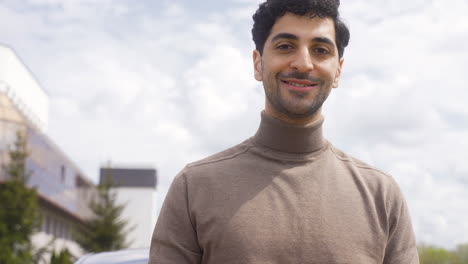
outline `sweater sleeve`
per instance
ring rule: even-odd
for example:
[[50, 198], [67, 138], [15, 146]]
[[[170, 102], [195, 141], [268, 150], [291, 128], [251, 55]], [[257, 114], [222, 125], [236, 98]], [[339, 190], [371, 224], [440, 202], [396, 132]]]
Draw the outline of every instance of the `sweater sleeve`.
[[164, 202], [157, 222], [153, 234], [150, 249], [150, 264], [196, 264], [201, 263], [202, 253], [198, 243], [196, 230], [191, 219], [190, 214], [186, 175], [182, 172], [176, 176], [168, 192]]
[[388, 218], [389, 227], [387, 244], [383, 264], [419, 264], [419, 260], [415, 237], [411, 222], [409, 211], [403, 196], [396, 182], [392, 181], [394, 187], [391, 192], [387, 201], [389, 207]]

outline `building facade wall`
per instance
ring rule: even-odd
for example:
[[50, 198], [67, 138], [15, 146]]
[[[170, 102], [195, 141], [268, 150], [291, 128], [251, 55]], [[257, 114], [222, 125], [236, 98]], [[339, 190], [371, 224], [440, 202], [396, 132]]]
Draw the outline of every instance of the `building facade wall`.
[[34, 77], [10, 48], [0, 44], [0, 183], [9, 179], [4, 167], [9, 163], [9, 151], [17, 139], [18, 132], [26, 136], [27, 141], [28, 157], [26, 161], [26, 169], [29, 173], [26, 184], [30, 187], [36, 188], [39, 198], [39, 208], [43, 219], [41, 228], [32, 238], [34, 248], [40, 248], [49, 244], [51, 238], [55, 238], [52, 246], [56, 251], [66, 247], [76, 258], [83, 253], [73, 238], [73, 230], [83, 226], [85, 220], [93, 215], [88, 206], [89, 202], [96, 194], [95, 185], [88, 180], [79, 169], [49, 138], [45, 133], [48, 119], [48, 96], [38, 83]]
[[92, 215], [88, 205], [94, 194], [94, 185], [87, 181], [80, 170], [43, 134], [33, 129], [28, 129], [28, 143], [30, 154], [27, 164], [28, 169], [33, 172], [33, 177], [30, 178], [29, 184], [37, 188], [40, 193], [49, 199], [70, 212], [84, 219], [91, 217]]
[[[83, 225], [83, 220], [93, 216], [88, 206], [90, 200], [96, 193], [95, 186], [81, 174], [80, 170], [42, 133], [35, 128], [30, 126], [27, 119], [23, 118], [21, 114], [8, 99], [5, 94], [0, 93], [0, 182], [6, 181], [9, 177], [4, 169], [9, 161], [9, 150], [16, 140], [18, 131], [26, 136], [28, 144], [27, 148], [29, 155], [26, 161], [26, 169], [29, 174], [27, 185], [36, 188], [39, 196], [39, 208], [42, 219], [42, 225], [39, 231], [32, 238], [34, 248], [40, 248], [46, 246], [54, 239], [52, 247], [57, 251], [67, 248], [73, 256], [78, 257], [84, 253], [73, 239], [73, 231]], [[49, 255], [44, 255], [45, 259], [50, 259]]]
[[[93, 216], [88, 204], [96, 195], [96, 188], [81, 171], [54, 143], [46, 134], [49, 100], [48, 96], [28, 69], [14, 53], [12, 49], [0, 43], [0, 168], [4, 168], [9, 161], [9, 148], [14, 144], [18, 132], [23, 133], [27, 137], [29, 155], [26, 164], [27, 170], [31, 173], [27, 182], [28, 186], [36, 188], [39, 195], [40, 209], [43, 216], [41, 230], [32, 238], [35, 248], [47, 245], [53, 237], [55, 250], [66, 248], [76, 257], [84, 253], [73, 239], [73, 231], [83, 227], [84, 221]], [[155, 221], [155, 206], [154, 199], [155, 195], [156, 175], [154, 170], [154, 180], [152, 188], [138, 187], [116, 188], [118, 202], [126, 205], [122, 217], [129, 220], [129, 227], [133, 227], [128, 236], [131, 248], [149, 247], [151, 236]], [[7, 180], [8, 176], [4, 170], [0, 169], [0, 183]]]
[[[31, 126], [27, 119], [24, 118], [21, 113], [9, 99], [5, 94], [0, 92], [0, 165], [2, 169], [9, 161], [8, 155], [9, 149], [15, 143], [18, 131], [26, 136], [29, 155], [26, 163], [27, 169], [31, 174], [27, 183], [31, 187], [37, 188], [38, 192], [60, 206], [82, 218], [89, 218], [92, 214], [88, 206], [88, 203], [95, 193], [94, 186], [83, 174], [77, 166], [71, 161], [66, 156], [44, 133]], [[6, 180], [5, 172], [0, 173], [0, 180]]]
[[154, 226], [154, 220], [153, 222], [155, 211], [154, 197], [155, 189], [153, 188], [115, 188], [117, 196], [117, 203], [126, 205], [121, 218], [130, 221], [128, 226], [134, 229], [130, 231], [127, 237], [127, 241], [130, 241], [130, 248], [142, 248], [149, 247], [152, 233]]
[[[53, 250], [56, 252], [67, 249], [73, 257], [77, 258], [85, 253], [81, 248], [78, 243], [75, 242], [73, 237], [80, 224], [78, 224], [76, 220], [71, 218], [60, 211], [48, 206], [41, 205], [40, 208], [42, 219], [42, 223], [39, 231], [32, 236], [31, 240], [36, 247], [45, 246], [52, 243]], [[48, 264], [47, 260], [49, 260], [51, 256], [51, 252], [46, 252], [42, 258], [47, 261], [43, 262]]]

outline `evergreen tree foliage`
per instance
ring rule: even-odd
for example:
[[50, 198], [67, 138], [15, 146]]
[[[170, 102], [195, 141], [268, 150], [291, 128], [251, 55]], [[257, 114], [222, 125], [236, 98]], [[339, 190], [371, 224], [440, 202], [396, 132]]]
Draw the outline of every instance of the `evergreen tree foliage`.
[[3, 168], [8, 177], [7, 181], [0, 185], [0, 263], [18, 264], [31, 263], [34, 261], [32, 245], [30, 240], [31, 236], [40, 225], [40, 218], [36, 190], [29, 188], [25, 185], [29, 175], [26, 169], [26, 159], [28, 155], [26, 136], [18, 132], [16, 140], [13, 146], [9, 151], [9, 163]]
[[27, 171], [26, 164], [26, 160], [29, 154], [28, 152], [26, 135], [19, 131], [16, 134], [16, 139], [14, 143], [12, 148], [10, 148], [9, 153], [9, 162], [6, 167], [6, 171], [11, 180], [15, 180], [25, 184], [29, 178], [31, 174]]
[[83, 249], [89, 252], [99, 252], [117, 250], [128, 247], [126, 240], [126, 234], [130, 231], [127, 227], [128, 221], [122, 219], [121, 216], [124, 206], [117, 203], [116, 198], [116, 193], [111, 189], [112, 185], [109, 181], [97, 186], [97, 197], [90, 202], [90, 207], [95, 216], [87, 222], [87, 227], [82, 230], [82, 232], [75, 234], [76, 239]]

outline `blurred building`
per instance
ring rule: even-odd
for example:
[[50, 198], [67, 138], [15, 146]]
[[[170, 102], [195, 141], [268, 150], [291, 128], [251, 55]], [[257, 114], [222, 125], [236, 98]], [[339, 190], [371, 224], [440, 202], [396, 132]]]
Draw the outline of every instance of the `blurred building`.
[[100, 183], [110, 182], [116, 194], [117, 203], [126, 205], [121, 217], [129, 222], [128, 227], [132, 228], [127, 237], [127, 241], [130, 242], [129, 248], [142, 248], [149, 247], [155, 222], [156, 213], [155, 208], [155, 194], [157, 183], [157, 174], [155, 169], [127, 168], [100, 168]]
[[[38, 191], [40, 207], [43, 217], [41, 230], [33, 238], [34, 246], [44, 246], [55, 236], [55, 248], [59, 250], [65, 247], [76, 257], [82, 254], [80, 247], [73, 241], [72, 231], [84, 226], [84, 220], [92, 216], [88, 203], [95, 191], [95, 186], [80, 170], [53, 142], [46, 134], [48, 118], [49, 96], [40, 86], [34, 76], [16, 55], [14, 51], [7, 46], [0, 44], [0, 168], [9, 162], [8, 149], [15, 141], [17, 132], [21, 132], [27, 135], [29, 154], [27, 161], [27, 169], [32, 173], [27, 183], [30, 187], [35, 187]], [[6, 172], [0, 170], [0, 184], [7, 179]]]

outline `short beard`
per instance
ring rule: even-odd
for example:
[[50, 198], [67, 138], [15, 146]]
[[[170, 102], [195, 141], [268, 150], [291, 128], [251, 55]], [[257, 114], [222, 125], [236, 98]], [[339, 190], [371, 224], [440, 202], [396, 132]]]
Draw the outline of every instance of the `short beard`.
[[[305, 119], [310, 117], [316, 114], [320, 109], [327, 98], [329, 94], [323, 93], [319, 93], [315, 99], [311, 106], [310, 106], [303, 112], [295, 112], [290, 110], [282, 103], [282, 99], [280, 98], [279, 91], [276, 91], [279, 93], [275, 96], [267, 93], [267, 99], [269, 102], [275, 109], [277, 111], [292, 119]], [[292, 91], [288, 91], [299, 97], [303, 97], [303, 93]]]
[[[315, 99], [312, 103], [308, 108], [301, 112], [297, 111], [291, 111], [291, 107], [287, 107], [287, 101], [285, 103], [277, 86], [277, 90], [272, 94], [268, 93], [265, 87], [265, 93], [268, 101], [275, 109], [277, 111], [292, 119], [305, 119], [310, 117], [316, 114], [320, 109], [327, 98], [328, 97], [328, 93], [322, 90], [319, 93]], [[318, 78], [310, 76], [306, 73], [296, 72], [292, 72], [287, 74], [279, 73], [277, 74], [276, 79], [281, 83], [280, 79], [288, 78], [301, 79], [308, 80], [312, 82], [318, 82], [320, 86], [324, 83]], [[302, 93], [297, 91], [287, 91], [296, 97], [300, 98], [306, 96]], [[323, 87], [316, 87], [319, 89], [323, 89]]]

